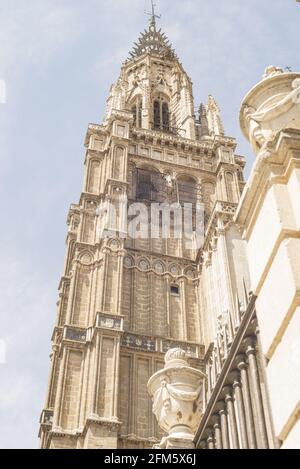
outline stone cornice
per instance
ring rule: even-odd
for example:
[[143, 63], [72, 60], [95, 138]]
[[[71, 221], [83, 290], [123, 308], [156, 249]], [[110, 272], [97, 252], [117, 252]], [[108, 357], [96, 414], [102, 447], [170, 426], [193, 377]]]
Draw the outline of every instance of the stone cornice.
[[61, 427], [54, 428], [49, 432], [52, 437], [62, 437], [77, 438], [85, 435], [90, 425], [91, 424], [95, 424], [106, 427], [111, 431], [117, 432], [122, 424], [123, 423], [116, 418], [108, 419], [94, 415], [90, 415], [86, 420], [84, 427], [79, 428], [71, 431], [62, 429]]
[[92, 149], [88, 148], [86, 152], [84, 163], [85, 164], [90, 160], [95, 160], [101, 162], [105, 157], [107, 153], [107, 148], [106, 150], [102, 150]]
[[215, 150], [221, 146], [229, 147], [235, 151], [237, 144], [236, 139], [232, 137], [220, 135], [216, 135], [214, 136], [213, 145], [214, 143], [213, 148]]
[[190, 165], [190, 164], [163, 160], [159, 160], [150, 156], [140, 155], [134, 155], [130, 154], [130, 162], [134, 164], [139, 163], [143, 163], [147, 162], [151, 166], [156, 166], [160, 167], [164, 171], [170, 171], [170, 168], [176, 168], [178, 173], [182, 173], [188, 167], [190, 173], [199, 174], [199, 172], [203, 173], [208, 175], [206, 176], [212, 178], [216, 175], [216, 164], [215, 162], [210, 165], [212, 166], [208, 168], [207, 164], [211, 162], [198, 162], [199, 166], [194, 166]]
[[243, 170], [244, 168], [245, 167], [247, 162], [245, 157], [241, 155], [236, 155], [234, 156], [235, 162], [235, 163], [242, 167]]
[[206, 149], [214, 151], [221, 146], [227, 146], [235, 149], [236, 145], [236, 141], [234, 138], [223, 136], [216, 136], [213, 138], [208, 138], [200, 140], [193, 140], [166, 132], [156, 130], [140, 129], [135, 129], [131, 131], [131, 137], [146, 138], [153, 140], [154, 138], [162, 141], [163, 142], [168, 142], [174, 144], [190, 147], [193, 149]]
[[82, 205], [83, 201], [87, 201], [99, 202], [99, 195], [97, 194], [86, 192], [82, 192], [81, 195], [79, 204], [80, 206], [81, 211], [82, 209]]
[[[198, 366], [203, 365], [204, 350], [204, 346], [196, 342], [191, 342], [187, 340], [176, 340], [168, 337], [148, 336], [128, 330], [124, 330], [123, 325], [124, 316], [120, 315], [98, 312], [92, 326], [83, 327], [75, 326], [70, 324], [60, 328], [55, 328], [53, 336], [56, 340], [57, 349], [60, 355], [64, 348], [78, 350], [83, 350], [91, 344], [95, 342], [98, 335], [112, 336], [121, 341], [121, 347], [129, 351], [135, 351], [139, 350], [141, 353], [154, 354], [161, 356], [169, 349], [175, 347], [183, 348], [187, 353], [190, 359], [197, 360]], [[59, 331], [59, 335], [55, 337], [56, 331]]]
[[71, 276], [65, 276], [67, 275], [63, 276], [62, 276], [59, 283], [58, 289], [59, 291], [61, 290], [64, 283], [69, 284], [70, 284], [71, 280]]
[[222, 217], [224, 222], [227, 223], [233, 220], [234, 215], [236, 211], [237, 205], [236, 203], [233, 203], [221, 201], [216, 201], [208, 226], [206, 230], [203, 251], [207, 250], [209, 245], [212, 240], [212, 238], [215, 234], [217, 227], [217, 222], [220, 217]]
[[300, 130], [291, 129], [287, 129], [278, 134], [275, 140], [269, 146], [267, 152], [262, 152], [257, 158], [252, 169], [250, 177], [245, 187], [237, 209], [234, 221], [245, 230], [245, 236], [248, 237], [250, 235], [257, 211], [261, 205], [265, 197], [268, 190], [274, 183], [278, 182], [279, 177], [285, 177], [289, 172], [290, 164], [292, 159], [300, 163]]
[[179, 275], [175, 275], [168, 271], [162, 272], [164, 273], [159, 273], [153, 268], [148, 269], [144, 270], [139, 267], [138, 265], [133, 265], [135, 266], [127, 267], [128, 270], [136, 270], [142, 273], [146, 273], [147, 274], [152, 273], [158, 277], [169, 277], [172, 281], [172, 279], [177, 282], [181, 280], [186, 280], [190, 282], [196, 283], [200, 281], [200, 277], [192, 278], [188, 277], [188, 276], [183, 274]]
[[192, 81], [184, 69], [182, 64], [178, 58], [172, 59], [166, 58], [154, 53], [145, 52], [143, 55], [136, 57], [132, 58], [129, 60], [127, 59], [122, 65], [122, 72], [126, 71], [126, 70], [130, 71], [141, 65], [146, 61], [150, 64], [151, 61], [160, 63], [165, 66], [169, 66], [171, 68], [176, 68], [187, 77], [190, 85], [192, 85]]
[[124, 435], [121, 434], [119, 437], [120, 439], [128, 441], [132, 443], [144, 443], [153, 445], [158, 443], [159, 441], [159, 440], [153, 437], [151, 438], [145, 438], [139, 437], [134, 434]]
[[108, 135], [108, 131], [105, 125], [101, 124], [96, 124], [90, 123], [88, 126], [87, 133], [85, 138], [84, 145], [86, 148], [89, 144], [89, 142], [91, 135]]
[[112, 109], [111, 113], [108, 117], [106, 122], [109, 127], [115, 120], [131, 123], [133, 120], [133, 115], [131, 111], [116, 109]]
[[154, 251], [145, 250], [132, 248], [125, 249], [128, 255], [132, 253], [138, 254], [140, 257], [152, 255], [150, 256], [154, 259], [168, 261], [181, 264], [183, 262], [187, 264], [187, 266], [190, 265], [195, 268], [197, 267], [197, 263], [196, 259], [192, 259], [185, 257], [178, 256], [173, 256], [165, 254], [161, 254]]

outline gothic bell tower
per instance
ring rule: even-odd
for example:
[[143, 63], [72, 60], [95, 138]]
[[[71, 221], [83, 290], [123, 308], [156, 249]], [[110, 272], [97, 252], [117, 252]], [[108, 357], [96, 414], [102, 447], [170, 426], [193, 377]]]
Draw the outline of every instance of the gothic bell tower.
[[[85, 142], [84, 183], [79, 203], [71, 206], [68, 218], [67, 254], [59, 291], [58, 313], [52, 339], [51, 371], [45, 408], [42, 413], [40, 435], [42, 448], [149, 448], [162, 437], [152, 413], [152, 404], [147, 392], [147, 382], [151, 375], [164, 366], [163, 357], [168, 349], [178, 346], [186, 351], [193, 366], [202, 369], [204, 353], [204, 330], [201, 315], [199, 259], [202, 255], [196, 245], [186, 243], [184, 239], [152, 237], [131, 237], [121, 207], [125, 199], [129, 205], [138, 203], [149, 209], [152, 203], [204, 204], [207, 225], [216, 199], [235, 205], [239, 200], [244, 160], [234, 156], [235, 140], [225, 137], [218, 106], [213, 98], [200, 107], [199, 115], [195, 115], [192, 82], [183, 68], [166, 36], [158, 27], [153, 10], [148, 29], [143, 32], [122, 67], [119, 79], [111, 88], [103, 124], [89, 124]], [[117, 207], [112, 217], [112, 207]]]
[[121, 75], [116, 85], [112, 87], [110, 97], [108, 101], [107, 119], [115, 109], [122, 110], [127, 109], [133, 113], [134, 121], [134, 127], [150, 130], [160, 130], [172, 132], [189, 139], [195, 139], [195, 127], [194, 102], [192, 88], [192, 83], [179, 61], [166, 36], [156, 25], [155, 15], [153, 14], [150, 21], [149, 29], [143, 32], [134, 46], [129, 58], [122, 67]]

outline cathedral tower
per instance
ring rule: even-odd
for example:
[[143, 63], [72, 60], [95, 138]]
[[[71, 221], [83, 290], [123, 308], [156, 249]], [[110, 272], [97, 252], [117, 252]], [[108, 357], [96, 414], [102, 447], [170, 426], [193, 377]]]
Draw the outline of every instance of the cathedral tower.
[[[42, 413], [40, 435], [42, 448], [151, 448], [161, 435], [152, 412], [152, 404], [147, 392], [147, 383], [151, 375], [164, 366], [163, 357], [168, 348], [179, 346], [187, 352], [193, 366], [202, 369], [204, 356], [218, 323], [209, 317], [208, 311], [217, 307], [211, 292], [213, 282], [218, 283], [218, 277], [212, 275], [211, 260], [214, 244], [211, 227], [212, 212], [217, 219], [219, 233], [224, 233], [223, 223], [231, 221], [244, 184], [243, 177], [244, 158], [235, 155], [236, 141], [225, 135], [218, 105], [212, 96], [195, 112], [192, 83], [163, 32], [159, 29], [153, 11], [148, 29], [143, 32], [122, 67], [119, 79], [111, 88], [103, 124], [89, 124], [85, 143], [84, 184], [79, 203], [71, 206], [68, 218], [67, 254], [59, 291], [58, 313], [52, 339], [51, 371], [45, 408]], [[163, 203], [182, 205], [192, 204], [192, 218], [194, 223], [196, 204], [203, 204], [205, 228], [208, 234], [205, 241], [206, 259], [194, 238], [175, 238], [173, 223], [168, 237], [152, 236], [147, 226], [148, 236], [131, 236], [124, 209], [128, 205], [130, 219], [132, 206], [140, 206], [141, 211]], [[226, 240], [218, 259], [220, 278], [228, 278], [220, 297], [224, 311], [234, 309], [236, 297], [244, 288], [231, 279], [234, 262], [226, 257]], [[201, 265], [208, 271], [201, 284]], [[212, 211], [218, 202], [218, 212]], [[233, 243], [237, 234], [232, 234]]]

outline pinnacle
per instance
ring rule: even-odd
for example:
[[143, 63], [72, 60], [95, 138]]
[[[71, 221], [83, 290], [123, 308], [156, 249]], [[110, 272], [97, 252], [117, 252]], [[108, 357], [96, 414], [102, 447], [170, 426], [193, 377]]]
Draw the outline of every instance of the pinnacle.
[[141, 34], [137, 42], [135, 42], [132, 50], [128, 59], [129, 60], [139, 57], [146, 53], [152, 53], [158, 55], [163, 58], [172, 60], [176, 60], [177, 58], [176, 54], [170, 42], [165, 34], [160, 30], [162, 29], [157, 30], [156, 26], [156, 22], [151, 21], [150, 25], [148, 30], [145, 29]]

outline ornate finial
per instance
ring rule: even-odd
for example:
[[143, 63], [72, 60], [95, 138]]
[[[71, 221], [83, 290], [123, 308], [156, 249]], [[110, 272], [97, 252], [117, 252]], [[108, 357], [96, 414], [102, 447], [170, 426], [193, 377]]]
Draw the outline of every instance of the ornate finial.
[[156, 15], [155, 10], [156, 4], [154, 4], [153, 0], [151, 0], [151, 2], [152, 12], [144, 12], [152, 18], [150, 20], [151, 26], [156, 26], [156, 18], [159, 19], [161, 18], [161, 15]]
[[156, 19], [161, 17], [155, 13], [155, 5], [152, 0], [151, 1], [152, 11], [151, 13], [145, 12], [146, 14], [150, 16], [150, 26], [148, 30], [145, 29], [138, 39], [134, 44], [133, 49], [130, 53], [128, 60], [134, 59], [141, 56], [146, 53], [151, 54], [159, 55], [161, 58], [169, 60], [178, 60], [175, 52], [173, 49], [172, 45], [166, 36], [161, 29], [156, 29]]
[[271, 77], [285, 72], [284, 71], [282, 68], [271, 65], [266, 68], [263, 77], [263, 79]]
[[175, 348], [168, 350], [168, 351], [165, 356], [165, 368], [167, 368], [173, 366], [180, 366], [187, 365], [187, 355], [185, 351], [179, 348]]
[[161, 58], [169, 60], [178, 60], [175, 52], [172, 47], [172, 45], [169, 41], [166, 36], [161, 30], [156, 28], [156, 18], [160, 18], [162, 16], [155, 14], [155, 3], [151, 0], [152, 12], [144, 12], [150, 16], [150, 25], [149, 29], [144, 31], [140, 36], [137, 42], [134, 43], [133, 49], [130, 53], [130, 57], [129, 60], [139, 57], [146, 53], [152, 53], [160, 56]]

